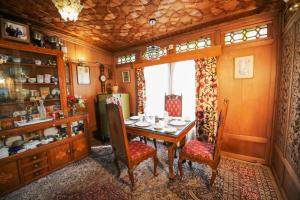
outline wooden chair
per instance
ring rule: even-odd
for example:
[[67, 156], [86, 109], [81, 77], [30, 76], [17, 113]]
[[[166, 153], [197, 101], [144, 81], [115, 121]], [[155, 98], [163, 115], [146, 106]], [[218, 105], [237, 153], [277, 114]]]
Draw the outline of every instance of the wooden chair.
[[176, 95], [170, 94], [172, 95], [166, 95], [165, 93], [165, 111], [167, 111], [169, 115], [169, 116], [174, 117], [182, 117], [182, 95]]
[[183, 160], [189, 160], [189, 165], [192, 166], [192, 161], [194, 162], [203, 163], [209, 165], [212, 169], [212, 176], [210, 182], [210, 186], [212, 186], [217, 175], [217, 168], [220, 161], [220, 152], [222, 144], [222, 140], [224, 129], [227, 112], [228, 102], [230, 102], [226, 99], [223, 104], [222, 107], [221, 111], [219, 113], [218, 128], [217, 130], [215, 144], [211, 144], [206, 142], [201, 142], [197, 140], [192, 140], [188, 142], [187, 143], [183, 148], [179, 155], [178, 166], [181, 177], [183, 175], [182, 164]]
[[112, 97], [108, 99], [106, 105], [108, 118], [109, 120], [109, 125], [111, 137], [110, 141], [111, 143], [114, 155], [114, 161], [118, 171], [118, 177], [120, 174], [120, 170], [118, 162], [119, 160], [126, 164], [128, 168], [128, 172], [132, 187], [134, 187], [134, 182], [133, 169], [141, 162], [151, 157], [153, 158], [154, 166], [154, 172], [153, 170], [154, 175], [157, 175], [156, 171], [158, 159], [156, 150], [152, 147], [139, 141], [128, 142], [126, 129], [124, 123], [122, 111], [119, 100], [116, 98]]

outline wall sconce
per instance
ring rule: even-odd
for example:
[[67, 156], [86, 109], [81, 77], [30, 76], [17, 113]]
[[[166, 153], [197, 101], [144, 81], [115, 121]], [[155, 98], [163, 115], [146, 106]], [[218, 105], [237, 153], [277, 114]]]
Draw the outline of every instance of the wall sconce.
[[78, 58], [78, 60], [79, 64], [83, 64], [85, 60], [85, 57], [82, 57]]

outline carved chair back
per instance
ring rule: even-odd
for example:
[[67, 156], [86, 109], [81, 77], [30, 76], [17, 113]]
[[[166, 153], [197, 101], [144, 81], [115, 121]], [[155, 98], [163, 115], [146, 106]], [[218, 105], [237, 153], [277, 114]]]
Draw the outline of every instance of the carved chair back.
[[120, 103], [121, 102], [108, 102], [107, 100], [106, 108], [107, 112], [110, 131], [111, 137], [110, 141], [115, 155], [120, 160], [125, 163], [125, 164], [130, 165], [129, 151], [129, 147], [128, 143], [127, 134], [124, 122], [122, 110]]
[[182, 115], [182, 95], [176, 95], [170, 94], [172, 95], [166, 95], [165, 93], [165, 112], [166, 110], [169, 114], [169, 116], [176, 117], [181, 117]]
[[220, 151], [221, 149], [223, 136], [225, 123], [227, 115], [227, 112], [229, 100], [228, 99], [224, 99], [223, 104], [219, 113], [218, 124], [215, 143], [214, 156], [214, 161], [216, 161], [218, 163], [220, 159]]

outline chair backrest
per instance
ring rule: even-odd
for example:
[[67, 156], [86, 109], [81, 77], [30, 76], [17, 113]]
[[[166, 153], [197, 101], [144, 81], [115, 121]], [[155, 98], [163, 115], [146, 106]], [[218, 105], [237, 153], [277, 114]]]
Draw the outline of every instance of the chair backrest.
[[165, 112], [166, 110], [169, 114], [169, 116], [176, 117], [181, 117], [182, 115], [182, 95], [176, 95], [170, 94], [172, 95], [165, 95]]
[[106, 107], [107, 113], [110, 132], [110, 140], [115, 156], [126, 164], [128, 165], [130, 161], [128, 156], [129, 152], [128, 147], [128, 143], [127, 134], [125, 126], [121, 107], [120, 102], [119, 103], [116, 97], [113, 101], [114, 102], [110, 101], [115, 97], [110, 97], [107, 101]]
[[226, 119], [227, 115], [227, 112], [229, 101], [228, 99], [224, 99], [223, 104], [219, 113], [218, 124], [215, 140], [214, 158], [214, 160], [219, 161], [220, 157], [220, 152], [222, 144], [223, 135], [225, 124]]

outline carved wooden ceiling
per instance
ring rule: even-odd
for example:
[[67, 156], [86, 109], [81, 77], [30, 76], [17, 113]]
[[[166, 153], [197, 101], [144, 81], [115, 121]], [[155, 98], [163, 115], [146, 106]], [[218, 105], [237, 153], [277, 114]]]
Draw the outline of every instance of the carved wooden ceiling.
[[[146, 42], [153, 38], [158, 39], [194, 29], [208, 23], [218, 23], [223, 21], [245, 16], [262, 11], [262, 10], [274, 8], [275, 0], [151, 0], [80, 0], [84, 4], [84, 8], [80, 14], [77, 22], [64, 22], [61, 18], [56, 8], [50, 0], [10, 0], [8, 1], [0, 0], [0, 12], [5, 16], [16, 17], [27, 20], [33, 24], [71, 36], [74, 36], [97, 46], [111, 51], [115, 51]], [[152, 34], [150, 25], [148, 23], [148, 18], [157, 18], [157, 23], [154, 27], [154, 34]]]

